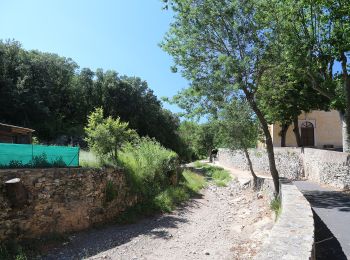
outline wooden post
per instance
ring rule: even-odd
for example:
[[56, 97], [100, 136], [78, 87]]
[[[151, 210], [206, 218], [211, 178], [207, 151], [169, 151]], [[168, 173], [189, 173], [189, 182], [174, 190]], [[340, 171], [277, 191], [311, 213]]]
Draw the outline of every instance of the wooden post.
[[6, 193], [9, 200], [11, 204], [11, 207], [21, 207], [25, 205], [27, 201], [27, 193], [20, 179], [19, 178], [15, 178], [5, 182]]

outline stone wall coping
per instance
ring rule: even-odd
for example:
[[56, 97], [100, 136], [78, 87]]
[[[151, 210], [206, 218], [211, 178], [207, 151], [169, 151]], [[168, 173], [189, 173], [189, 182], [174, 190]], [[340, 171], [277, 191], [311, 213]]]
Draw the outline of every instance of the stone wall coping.
[[255, 257], [256, 260], [281, 259], [293, 259], [304, 260], [313, 259], [314, 231], [314, 223], [313, 214], [309, 203], [295, 185], [290, 182], [281, 184], [282, 208], [281, 214], [272, 229], [270, 235], [263, 245], [259, 253]]

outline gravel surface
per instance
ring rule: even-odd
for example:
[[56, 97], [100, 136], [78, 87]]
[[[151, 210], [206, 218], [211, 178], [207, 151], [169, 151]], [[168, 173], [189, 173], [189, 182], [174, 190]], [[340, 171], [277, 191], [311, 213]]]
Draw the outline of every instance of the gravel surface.
[[257, 198], [257, 194], [249, 190], [241, 190], [238, 181], [233, 181], [226, 187], [210, 186], [203, 190], [200, 197], [193, 199], [181, 208], [172, 213], [145, 219], [135, 224], [121, 226], [119, 225], [110, 226], [79, 233], [71, 237], [69, 243], [52, 251], [45, 259], [80, 259], [84, 258], [93, 259], [174, 259], [178, 260], [187, 259], [251, 259], [259, 249], [263, 241], [268, 236], [274, 221], [267, 202], [264, 198]]

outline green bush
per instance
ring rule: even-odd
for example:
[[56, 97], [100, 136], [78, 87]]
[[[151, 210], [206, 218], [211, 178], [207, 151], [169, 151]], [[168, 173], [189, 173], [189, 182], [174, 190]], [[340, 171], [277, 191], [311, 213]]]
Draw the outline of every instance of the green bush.
[[140, 138], [137, 142], [132, 144], [130, 143], [124, 145], [119, 154], [118, 162], [122, 167], [126, 169], [128, 180], [131, 181], [130, 185], [136, 192], [141, 194], [146, 199], [151, 199], [164, 190], [170, 183], [169, 178], [172, 174], [176, 174], [179, 169], [179, 161], [176, 153], [163, 147], [159, 143], [152, 139], [148, 138]]
[[190, 195], [184, 186], [178, 186], [176, 187], [170, 187], [156, 196], [154, 199], [154, 205], [160, 210], [164, 212], [170, 212], [175, 209], [176, 206], [183, 202], [188, 200], [190, 197]]
[[111, 117], [103, 118], [103, 108], [96, 108], [95, 111], [90, 114], [88, 118], [88, 124], [85, 130], [87, 136], [85, 139], [88, 143], [90, 149], [97, 155], [101, 158], [107, 158], [113, 161], [117, 159], [119, 151], [124, 143], [131, 141], [139, 137], [134, 129], [129, 129], [129, 123], [121, 121], [119, 117], [115, 119]]
[[[163, 147], [153, 139], [147, 138], [140, 138], [137, 142], [125, 144], [119, 153], [118, 160], [119, 165], [123, 167], [127, 173], [127, 178], [129, 182], [129, 186], [142, 198], [142, 202], [128, 209], [118, 218], [118, 222], [122, 223], [135, 221], [141, 216], [148, 215], [157, 212], [169, 212], [175, 209], [176, 206], [189, 199], [192, 194], [198, 193], [200, 189], [206, 186], [206, 181], [205, 177], [187, 170], [180, 172], [179, 160], [177, 154]], [[176, 174], [181, 181], [175, 186], [171, 185], [170, 178]]]
[[79, 165], [83, 167], [93, 167], [98, 168], [102, 166], [103, 165], [102, 161], [98, 158], [97, 157], [94, 153], [90, 151], [86, 151], [80, 150], [79, 155]]
[[140, 217], [144, 216], [148, 216], [160, 211], [163, 212], [170, 212], [175, 209], [175, 207], [183, 202], [187, 201], [191, 195], [196, 194], [204, 187], [208, 184], [207, 183], [204, 177], [196, 173], [192, 172], [186, 169], [179, 177], [183, 180], [176, 186], [171, 186], [167, 188], [163, 191], [158, 194], [152, 199], [141, 203], [129, 208], [125, 211], [118, 217], [117, 222], [125, 224], [126, 223], [133, 223], [137, 221]]

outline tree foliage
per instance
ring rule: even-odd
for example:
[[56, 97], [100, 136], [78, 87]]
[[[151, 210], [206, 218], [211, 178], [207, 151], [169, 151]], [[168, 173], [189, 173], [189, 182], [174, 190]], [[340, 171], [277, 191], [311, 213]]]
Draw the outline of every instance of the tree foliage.
[[48, 53], [24, 50], [19, 42], [13, 41], [0, 42], [0, 101], [2, 108], [0, 112], [0, 122], [18, 125], [35, 129], [37, 135], [41, 142], [56, 143], [58, 137], [64, 136], [73, 137], [78, 141], [82, 139], [88, 116], [96, 107], [103, 107], [104, 116], [120, 117], [122, 121], [129, 122], [130, 127], [136, 130], [139, 135], [154, 137], [163, 145], [180, 153], [183, 149], [183, 145], [177, 133], [180, 122], [177, 116], [162, 107], [161, 103], [148, 86], [147, 82], [137, 77], [120, 76], [117, 72], [110, 70], [104, 71], [100, 69], [93, 71], [88, 68], [79, 69], [78, 65], [71, 59]]
[[223, 141], [229, 149], [242, 149], [255, 148], [258, 142], [259, 132], [260, 128], [259, 123], [254, 113], [251, 109], [247, 102], [243, 99], [234, 100], [229, 104], [221, 111], [220, 118], [220, 130]]
[[268, 31], [264, 27], [259, 15], [259, 6], [256, 1], [221, 0], [217, 1], [211, 0], [198, 1], [186, 0], [173, 0], [166, 3], [172, 7], [175, 13], [174, 20], [162, 45], [163, 49], [173, 56], [174, 60], [184, 77], [191, 81], [191, 89], [184, 92], [188, 96], [195, 96], [199, 103], [204, 102], [209, 108], [213, 109], [243, 94], [259, 120], [265, 136], [270, 167], [270, 171], [274, 181], [275, 191], [279, 194], [279, 178], [275, 164], [272, 140], [264, 114], [258, 106], [256, 99], [256, 94], [260, 86], [262, 76], [269, 66], [265, 61], [269, 58], [267, 54], [269, 45]]
[[248, 164], [250, 170], [253, 178], [253, 185], [255, 189], [257, 182], [257, 177], [254, 171], [253, 166], [251, 162], [248, 148], [255, 148], [258, 142], [259, 134], [260, 127], [255, 115], [246, 100], [242, 99], [235, 99], [222, 110], [220, 118], [220, 128], [221, 136], [223, 140], [227, 147], [234, 150], [238, 149], [243, 151], [246, 157]]
[[106, 158], [110, 159], [115, 162], [117, 161], [118, 152], [121, 148], [124, 143], [130, 142], [139, 137], [134, 129], [129, 129], [129, 123], [121, 121], [119, 117], [113, 119], [110, 115], [107, 119], [103, 117], [103, 108], [98, 108], [89, 115], [88, 124], [85, 128], [86, 134], [87, 135], [86, 140], [88, 142], [89, 148], [93, 151], [101, 158], [108, 157]]
[[[326, 98], [330, 107], [345, 112], [349, 128], [350, 118], [349, 114], [350, 110], [350, 88], [349, 65], [348, 59], [350, 52], [350, 21], [349, 16], [350, 4], [347, 0], [293, 1], [272, 0], [274, 1], [260, 1], [260, 10], [261, 16], [266, 28], [271, 32], [269, 38], [272, 42], [270, 49], [270, 56], [279, 62], [274, 66], [284, 67], [287, 75], [291, 74], [295, 75], [304, 82], [307, 86]], [[339, 66], [341, 70], [334, 70]]]

